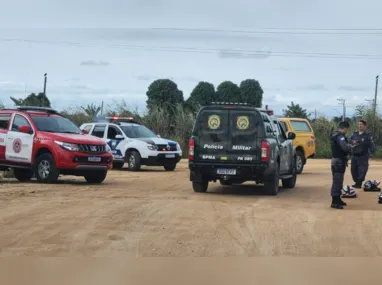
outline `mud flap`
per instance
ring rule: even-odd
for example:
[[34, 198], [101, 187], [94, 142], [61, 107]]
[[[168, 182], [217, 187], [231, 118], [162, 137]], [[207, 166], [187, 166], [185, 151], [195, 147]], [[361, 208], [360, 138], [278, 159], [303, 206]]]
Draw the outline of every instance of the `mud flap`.
[[190, 171], [190, 181], [195, 182], [203, 182], [203, 176], [199, 171], [195, 171], [194, 170]]

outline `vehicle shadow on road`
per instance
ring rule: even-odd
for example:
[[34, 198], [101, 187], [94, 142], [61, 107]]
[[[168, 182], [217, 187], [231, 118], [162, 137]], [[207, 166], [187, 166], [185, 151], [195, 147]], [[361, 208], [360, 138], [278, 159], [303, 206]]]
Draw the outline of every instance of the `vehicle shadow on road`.
[[113, 169], [110, 171], [123, 172], [139, 173], [152, 172], [167, 172], [163, 169], [141, 169], [138, 171], [133, 171], [126, 168], [122, 168], [124, 169]]

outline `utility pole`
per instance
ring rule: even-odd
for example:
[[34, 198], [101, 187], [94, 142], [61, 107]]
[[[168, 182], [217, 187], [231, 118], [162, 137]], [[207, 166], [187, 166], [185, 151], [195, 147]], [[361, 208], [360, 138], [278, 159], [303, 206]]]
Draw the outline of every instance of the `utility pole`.
[[101, 117], [103, 115], [104, 103], [104, 101], [102, 101], [101, 106]]
[[317, 109], [315, 107], [315, 122], [317, 118]]
[[377, 75], [376, 78], [375, 94], [374, 101], [374, 106], [373, 104], [374, 111], [373, 109], [374, 113], [374, 117], [376, 115], [377, 105], [377, 99], [378, 87], [378, 83], [379, 75]]
[[342, 121], [345, 121], [346, 117], [346, 100], [342, 98], [338, 98], [340, 99], [337, 99], [343, 107], [343, 116]]
[[44, 76], [44, 85], [43, 92], [45, 99], [47, 98], [46, 94], [46, 90], [47, 78], [47, 73], [45, 73]]

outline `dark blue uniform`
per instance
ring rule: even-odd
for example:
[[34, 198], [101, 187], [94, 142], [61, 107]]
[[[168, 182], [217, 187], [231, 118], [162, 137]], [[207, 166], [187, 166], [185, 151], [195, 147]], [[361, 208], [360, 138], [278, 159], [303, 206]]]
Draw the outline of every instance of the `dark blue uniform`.
[[331, 197], [340, 199], [341, 193], [343, 186], [344, 176], [346, 169], [347, 165], [348, 155], [351, 151], [351, 147], [348, 143], [347, 138], [339, 131], [335, 131], [331, 137], [331, 149], [332, 155], [331, 166], [332, 178]]
[[369, 159], [370, 155], [375, 153], [375, 145], [371, 133], [365, 132], [361, 134], [358, 131], [353, 133], [350, 139], [351, 142], [354, 146], [352, 153], [351, 168], [351, 172], [353, 180], [356, 184], [353, 186], [360, 188], [364, 180], [365, 180], [369, 165]]

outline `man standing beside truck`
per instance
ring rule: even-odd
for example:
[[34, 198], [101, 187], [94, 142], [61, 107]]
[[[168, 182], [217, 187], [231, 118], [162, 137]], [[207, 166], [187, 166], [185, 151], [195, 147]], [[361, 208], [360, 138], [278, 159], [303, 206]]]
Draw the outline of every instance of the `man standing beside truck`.
[[332, 158], [331, 162], [332, 182], [331, 192], [332, 200], [331, 207], [337, 209], [343, 209], [343, 206], [346, 206], [346, 203], [342, 201], [341, 197], [341, 193], [343, 186], [344, 176], [346, 169], [347, 165], [348, 155], [351, 151], [351, 147], [347, 141], [346, 135], [350, 126], [348, 122], [341, 122], [339, 125], [339, 129], [332, 134], [331, 139], [331, 146]]
[[369, 156], [375, 153], [375, 145], [371, 133], [366, 130], [366, 126], [367, 124], [365, 120], [360, 120], [358, 126], [359, 130], [353, 133], [350, 139], [351, 143], [355, 145], [352, 152], [351, 167], [351, 172], [354, 183], [353, 187], [357, 188], [361, 188], [364, 180], [365, 180], [369, 165]]

